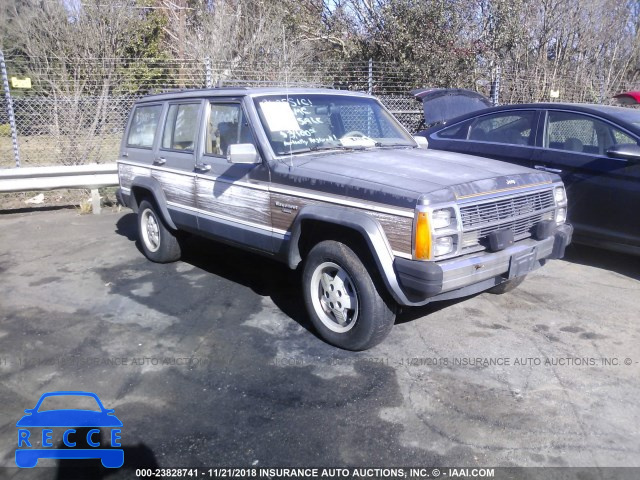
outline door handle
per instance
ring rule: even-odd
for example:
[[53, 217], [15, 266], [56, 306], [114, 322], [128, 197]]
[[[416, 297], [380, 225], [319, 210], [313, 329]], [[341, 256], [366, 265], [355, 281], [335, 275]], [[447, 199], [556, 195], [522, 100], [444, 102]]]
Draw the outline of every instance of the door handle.
[[199, 171], [205, 172], [209, 172], [211, 169], [211, 165], [204, 163], [196, 163], [195, 165], [195, 169]]
[[552, 173], [558, 173], [558, 174], [562, 172], [562, 170], [548, 167], [541, 165], [535, 165], [534, 168], [538, 170], [544, 171]]
[[159, 157], [154, 159], [154, 164], [159, 165], [164, 165], [166, 162], [166, 158], [162, 157]]

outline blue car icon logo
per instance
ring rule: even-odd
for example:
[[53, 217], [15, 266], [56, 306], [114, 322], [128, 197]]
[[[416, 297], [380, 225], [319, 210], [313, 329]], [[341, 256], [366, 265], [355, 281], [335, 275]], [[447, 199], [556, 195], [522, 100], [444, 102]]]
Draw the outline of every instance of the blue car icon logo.
[[[15, 462], [18, 467], [27, 468], [35, 467], [39, 459], [100, 459], [105, 468], [120, 468], [124, 462], [124, 452], [120, 443], [122, 422], [114, 415], [114, 410], [105, 408], [96, 393], [77, 391], [58, 391], [43, 394], [34, 408], [25, 410], [26, 415], [17, 422], [18, 432], [18, 447], [15, 453]], [[65, 406], [76, 403], [82, 403], [83, 408], [70, 409]], [[52, 403], [57, 405], [64, 404], [65, 408], [48, 408]], [[101, 440], [107, 432], [108, 442]], [[54, 441], [58, 442], [59, 449], [54, 447]]]

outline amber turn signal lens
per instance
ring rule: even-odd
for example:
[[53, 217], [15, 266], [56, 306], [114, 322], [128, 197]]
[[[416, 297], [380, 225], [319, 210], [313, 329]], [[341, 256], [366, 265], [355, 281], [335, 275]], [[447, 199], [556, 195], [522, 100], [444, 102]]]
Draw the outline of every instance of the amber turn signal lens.
[[419, 212], [417, 217], [415, 237], [415, 255], [417, 259], [430, 259], [431, 255], [431, 235], [428, 214], [425, 212]]

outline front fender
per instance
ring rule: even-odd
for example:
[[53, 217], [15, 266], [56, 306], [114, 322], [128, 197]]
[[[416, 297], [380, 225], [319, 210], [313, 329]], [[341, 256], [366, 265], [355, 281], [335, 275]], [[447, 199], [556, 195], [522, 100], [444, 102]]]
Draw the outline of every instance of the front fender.
[[384, 231], [377, 219], [365, 213], [346, 208], [317, 205], [310, 205], [302, 208], [296, 217], [292, 227], [287, 260], [290, 268], [295, 269], [302, 260], [299, 248], [299, 241], [302, 233], [304, 221], [309, 220], [332, 224], [338, 227], [351, 229], [359, 233], [366, 242], [370, 252], [375, 261], [382, 280], [390, 293], [397, 302], [405, 305], [410, 303], [399, 285], [394, 269], [394, 254]]

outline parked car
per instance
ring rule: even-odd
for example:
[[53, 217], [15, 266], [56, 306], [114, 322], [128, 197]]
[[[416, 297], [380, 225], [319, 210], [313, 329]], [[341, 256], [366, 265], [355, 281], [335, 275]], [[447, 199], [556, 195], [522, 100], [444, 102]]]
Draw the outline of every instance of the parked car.
[[614, 97], [619, 105], [632, 105], [636, 106], [636, 105], [640, 104], [640, 91], [627, 91], [629, 92], [624, 92], [614, 95], [613, 99]]
[[415, 306], [489, 290], [500, 294], [519, 284], [527, 273], [544, 264], [547, 259], [562, 257], [573, 230], [566, 222], [566, 197], [559, 176], [482, 158], [423, 149], [373, 96], [338, 90], [218, 88], [148, 96], [135, 104], [122, 142], [118, 164], [120, 186], [119, 201], [137, 212], [141, 247], [148, 258], [159, 263], [180, 259], [182, 232], [189, 232], [274, 257], [296, 270], [301, 265], [304, 301], [315, 328], [326, 341], [345, 349], [362, 350], [381, 342], [393, 325], [397, 306]]
[[[451, 94], [446, 96], [451, 103], [459, 102], [469, 107], [469, 112], [455, 118], [443, 116], [432, 119], [432, 127], [416, 133], [428, 139], [429, 148], [478, 155], [561, 175], [566, 186], [569, 202], [569, 219], [575, 230], [574, 241], [640, 256], [640, 222], [634, 211], [640, 204], [640, 110], [628, 108], [600, 105], [556, 103], [518, 104], [487, 108], [469, 102], [467, 97]], [[426, 98], [424, 105], [425, 112], [430, 110], [430, 98]], [[448, 91], [440, 91], [440, 98]]]

